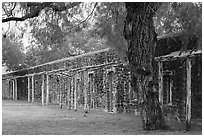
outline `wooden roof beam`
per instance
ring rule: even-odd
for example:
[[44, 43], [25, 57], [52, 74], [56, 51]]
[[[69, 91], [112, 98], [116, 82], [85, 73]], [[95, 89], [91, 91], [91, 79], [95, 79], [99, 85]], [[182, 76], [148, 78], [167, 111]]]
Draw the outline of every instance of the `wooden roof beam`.
[[82, 58], [83, 57], [92, 55], [97, 54], [103, 52], [109, 51], [110, 49], [111, 48], [108, 48], [104, 49], [97, 51], [92, 52], [83, 54], [81, 55], [70, 57], [60, 59], [56, 60], [46, 63], [38, 65], [32, 67], [19, 70], [6, 73], [3, 74], [9, 74], [16, 73], [16, 72], [28, 70], [43, 66], [48, 65], [52, 65], [53, 64], [62, 62], [67, 61], [71, 61], [78, 58]]
[[186, 51], [178, 51], [170, 53], [170, 54], [157, 57], [155, 57], [155, 60], [158, 61], [171, 61], [175, 60], [179, 58], [188, 57], [194, 56], [200, 54], [202, 54], [202, 50], [190, 50]]

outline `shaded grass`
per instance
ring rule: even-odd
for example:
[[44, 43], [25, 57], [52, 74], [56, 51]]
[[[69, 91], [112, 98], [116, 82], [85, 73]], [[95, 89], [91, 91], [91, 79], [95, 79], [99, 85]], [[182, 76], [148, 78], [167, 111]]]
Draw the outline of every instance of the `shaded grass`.
[[60, 109], [58, 105], [54, 105], [42, 106], [38, 103], [30, 104], [26, 102], [22, 101], [18, 101], [16, 102], [7, 100], [2, 102], [2, 134], [5, 135], [44, 135], [42, 134], [51, 135], [104, 135], [102, 134], [109, 135], [127, 135], [150, 134], [201, 134], [201, 129], [196, 128], [195, 130], [188, 132], [184, 132], [183, 130], [179, 130], [174, 126], [171, 130], [165, 131], [143, 131], [141, 122], [140, 117], [132, 114], [113, 114], [105, 112], [100, 109], [92, 110], [88, 113], [87, 118], [83, 117], [84, 113], [83, 109], [76, 111], [65, 109], [67, 108]]

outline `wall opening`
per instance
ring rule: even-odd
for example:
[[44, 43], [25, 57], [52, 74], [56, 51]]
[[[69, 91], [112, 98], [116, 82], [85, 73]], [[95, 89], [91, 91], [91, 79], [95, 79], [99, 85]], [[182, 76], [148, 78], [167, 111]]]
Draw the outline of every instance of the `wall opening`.
[[107, 100], [107, 104], [108, 112], [113, 112], [113, 92], [112, 94], [113, 90], [113, 71], [110, 71], [108, 74], [109, 88], [108, 87]]

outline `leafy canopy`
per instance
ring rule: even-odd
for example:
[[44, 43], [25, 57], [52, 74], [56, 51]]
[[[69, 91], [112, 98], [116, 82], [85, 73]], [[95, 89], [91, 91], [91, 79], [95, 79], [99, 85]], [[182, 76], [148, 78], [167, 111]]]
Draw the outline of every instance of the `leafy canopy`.
[[24, 67], [25, 67], [24, 61], [25, 57], [23, 53], [23, 50], [21, 49], [22, 45], [21, 43], [15, 43], [10, 40], [7, 38], [3, 38], [2, 41], [2, 64], [5, 66], [7, 66], [8, 70], [15, 70], [20, 69]]
[[[26, 63], [27, 67], [35, 65], [70, 56], [78, 55], [84, 53], [109, 47], [116, 49], [121, 57], [125, 59], [127, 47], [126, 41], [123, 36], [124, 23], [126, 15], [126, 11], [124, 3], [119, 3], [111, 2], [107, 3], [103, 2], [98, 3], [62, 2], [24, 2], [20, 3], [12, 2], [4, 2], [2, 5], [2, 22], [7, 25], [3, 25], [3, 29], [8, 39], [11, 39], [16, 42], [23, 39], [28, 39], [27, 45], [25, 49], [24, 62]], [[184, 31], [185, 35], [182, 40], [186, 42], [193, 36], [196, 36], [201, 42], [202, 38], [202, 3], [195, 3], [189, 2], [185, 3], [181, 2], [171, 2], [167, 3], [163, 3], [157, 11], [154, 20], [155, 30], [159, 36], [173, 32]], [[18, 47], [14, 49], [18, 49], [19, 45], [18, 43], [13, 43], [13, 47]], [[9, 56], [13, 58], [10, 54], [3, 54], [3, 56]], [[4, 57], [4, 64], [9, 57]], [[7, 61], [7, 65], [12, 69], [11, 65]]]

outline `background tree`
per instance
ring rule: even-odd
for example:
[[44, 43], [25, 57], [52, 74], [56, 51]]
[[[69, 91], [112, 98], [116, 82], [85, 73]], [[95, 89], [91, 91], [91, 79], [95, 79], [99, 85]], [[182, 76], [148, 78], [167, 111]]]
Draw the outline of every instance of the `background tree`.
[[[71, 56], [82, 54], [88, 52], [105, 48], [104, 40], [95, 34], [92, 33], [91, 26], [91, 18], [96, 7], [97, 3], [79, 3], [75, 4], [71, 3], [45, 3], [47, 4], [39, 3], [17, 3], [18, 7], [24, 12], [20, 15], [25, 17], [32, 16], [23, 21], [23, 27], [20, 28], [25, 36], [29, 39], [28, 45], [26, 48], [26, 63], [28, 67], [48, 62], [58, 59]], [[39, 14], [39, 15], [34, 18], [32, 14], [38, 10], [37, 6], [45, 6]], [[15, 19], [19, 20], [19, 18], [11, 16], [5, 17], [11, 20], [15, 20]], [[74, 4], [74, 7], [70, 8], [64, 8], [69, 6]], [[8, 3], [3, 5], [9, 5]], [[26, 36], [27, 32], [29, 35]], [[9, 4], [12, 5], [12, 3]]]
[[156, 28], [157, 35], [161, 36], [162, 35], [174, 32], [182, 32], [183, 36], [181, 39], [184, 42], [182, 43], [188, 44], [189, 40], [193, 38], [193, 37], [197, 37], [199, 39], [198, 41], [197, 48], [200, 49], [201, 49], [202, 45], [202, 19], [202, 3], [182, 2], [175, 2], [173, 3], [163, 3], [161, 7], [157, 10], [156, 15], [154, 18], [155, 30]]
[[25, 67], [24, 61], [25, 57], [25, 53], [24, 55], [22, 48], [22, 44], [20, 43], [13, 42], [7, 38], [2, 38], [2, 64], [5, 66], [7, 66], [7, 71], [12, 70], [17, 70]]

